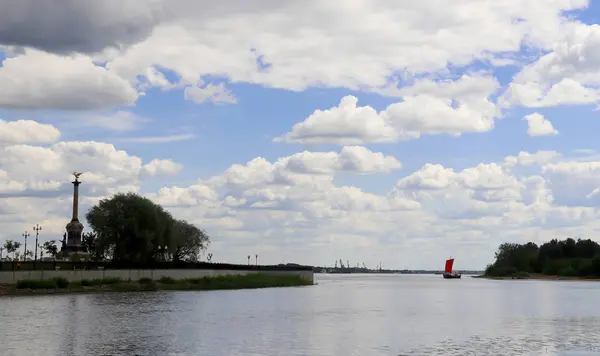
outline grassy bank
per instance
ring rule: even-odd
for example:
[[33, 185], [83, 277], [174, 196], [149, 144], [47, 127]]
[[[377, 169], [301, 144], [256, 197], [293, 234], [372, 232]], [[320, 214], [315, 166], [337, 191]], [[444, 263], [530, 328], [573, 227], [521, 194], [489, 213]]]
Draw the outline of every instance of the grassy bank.
[[78, 282], [70, 282], [63, 278], [57, 278], [45, 280], [22, 280], [13, 285], [0, 285], [0, 295], [21, 295], [63, 293], [99, 292], [118, 292], [172, 290], [180, 291], [197, 290], [227, 290], [301, 286], [312, 285], [312, 283], [298, 276], [290, 275], [274, 275], [257, 273], [255, 274], [196, 278], [178, 280], [167, 277], [163, 277], [157, 280], [143, 278], [137, 281], [122, 280], [117, 278], [110, 278], [76, 281]]

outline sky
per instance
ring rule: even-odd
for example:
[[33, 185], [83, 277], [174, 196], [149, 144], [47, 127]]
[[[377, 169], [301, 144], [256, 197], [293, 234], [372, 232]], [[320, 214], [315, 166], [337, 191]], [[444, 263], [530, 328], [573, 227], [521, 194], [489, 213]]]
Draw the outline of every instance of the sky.
[[482, 269], [492, 261], [501, 242], [544, 242], [554, 238], [600, 238], [600, 154], [599, 133], [600, 67], [600, 5], [584, 0], [348, 0], [228, 1], [108, 0], [82, 4], [80, 0], [0, 0], [0, 240], [23, 240], [22, 234], [41, 224], [40, 241], [60, 239], [71, 216], [72, 171], [81, 171], [81, 216], [98, 201], [119, 192], [137, 192], [162, 205], [177, 218], [188, 220], [209, 233], [214, 262], [244, 263], [257, 253], [260, 264], [293, 263], [333, 266], [335, 259], [385, 268], [441, 269], [447, 257], [454, 257], [456, 269]]

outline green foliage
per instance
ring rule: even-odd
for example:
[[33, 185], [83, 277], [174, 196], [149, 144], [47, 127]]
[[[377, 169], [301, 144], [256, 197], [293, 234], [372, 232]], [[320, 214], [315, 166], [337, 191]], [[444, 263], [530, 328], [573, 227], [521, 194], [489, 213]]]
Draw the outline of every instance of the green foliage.
[[101, 284], [105, 285], [118, 284], [123, 282], [124, 281], [120, 278], [116, 277], [106, 277], [101, 280]]
[[58, 253], [58, 248], [55, 240], [50, 240], [52, 241], [47, 241], [42, 244], [42, 248], [44, 252], [45, 251], [46, 254], [52, 257], [56, 257], [56, 256]]
[[138, 282], [141, 284], [149, 284], [153, 282], [153, 280], [152, 279], [147, 277], [142, 277], [144, 278], [140, 278]]
[[18, 259], [16, 255], [18, 250], [21, 246], [21, 243], [16, 241], [10, 240], [6, 240], [4, 244], [4, 248], [8, 255], [9, 254], [13, 253], [13, 260], [14, 260]]
[[547, 275], [555, 275], [567, 277], [573, 277], [600, 276], [600, 245], [589, 239], [584, 240], [568, 238], [564, 240], [554, 239], [540, 246], [530, 242], [526, 244], [508, 243], [501, 244], [496, 252], [494, 264], [487, 266], [484, 274], [493, 277], [515, 277], [531, 273], [541, 273]]
[[176, 284], [177, 282], [178, 281], [171, 277], [162, 276], [158, 281], [159, 283], [164, 284]]
[[69, 281], [65, 278], [61, 277], [57, 277], [52, 279], [56, 284], [57, 287], [60, 288], [67, 288], [69, 285]]
[[[88, 211], [86, 218], [94, 233], [86, 235], [84, 244], [96, 259], [106, 258], [118, 261], [146, 262], [156, 260], [196, 261], [201, 251], [205, 249], [210, 242], [208, 235], [203, 231], [195, 226], [183, 220], [176, 220], [165, 210], [161, 206], [142, 196], [132, 193], [118, 193], [109, 198], [103, 199]], [[167, 246], [167, 254], [158, 248]]]
[[274, 275], [262, 273], [255, 273], [247, 275], [235, 275], [227, 276], [195, 278], [182, 280], [177, 280], [167, 277], [160, 278], [159, 283], [148, 278], [143, 278], [136, 282], [126, 281], [118, 279], [105, 279], [83, 280], [71, 284], [67, 284], [68, 288], [58, 286], [64, 284], [64, 279], [57, 278], [48, 280], [25, 280], [19, 281], [16, 285], [17, 290], [29, 289], [34, 290], [40, 290], [59, 289], [62, 291], [117, 291], [121, 292], [132, 291], [173, 290], [210, 290], [243, 289], [300, 286], [311, 285], [312, 283], [298, 276], [290, 275]]
[[104, 257], [103, 251], [96, 249], [96, 244], [97, 240], [96, 233], [92, 232], [82, 233], [82, 245], [88, 253], [91, 260], [99, 261], [103, 259]]
[[185, 280], [190, 284], [190, 289], [197, 290], [212, 290], [235, 289], [246, 289], [270, 287], [300, 286], [312, 284], [299, 276], [279, 275], [275, 275], [259, 273], [253, 273], [246, 275], [236, 275], [212, 277], [193, 278]]
[[56, 289], [57, 285], [55, 280], [21, 280], [17, 282], [16, 287], [18, 289]]

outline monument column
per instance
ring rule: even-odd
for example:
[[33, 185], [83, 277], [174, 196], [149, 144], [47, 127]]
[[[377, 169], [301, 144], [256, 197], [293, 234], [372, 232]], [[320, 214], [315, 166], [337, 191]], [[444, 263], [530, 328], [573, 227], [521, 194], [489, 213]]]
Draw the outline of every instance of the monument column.
[[83, 226], [81, 222], [80, 223], [78, 218], [79, 196], [79, 186], [81, 183], [78, 179], [82, 173], [73, 172], [75, 179], [72, 183], [74, 187], [73, 196], [73, 205], [72, 220], [66, 225], [67, 235], [65, 247], [65, 252], [67, 255], [78, 254], [86, 254], [85, 248], [82, 245], [82, 236]]
[[79, 186], [82, 182], [78, 181], [78, 177], [76, 177], [75, 181], [71, 182], [74, 186], [73, 203], [73, 207], [72, 220], [74, 221], [78, 221], [78, 208], [79, 190]]

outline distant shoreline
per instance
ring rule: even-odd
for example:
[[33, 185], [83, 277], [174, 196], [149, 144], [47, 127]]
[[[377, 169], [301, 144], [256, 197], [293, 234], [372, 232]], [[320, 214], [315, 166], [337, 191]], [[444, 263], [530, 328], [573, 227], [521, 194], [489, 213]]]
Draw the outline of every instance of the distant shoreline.
[[137, 281], [123, 280], [116, 278], [111, 278], [91, 280], [83, 280], [75, 282], [69, 282], [64, 279], [59, 278], [44, 280], [23, 280], [13, 284], [0, 284], [0, 296], [22, 296], [90, 293], [117, 292], [162, 291], [200, 291], [223, 290], [256, 289], [282, 287], [296, 287], [313, 285], [314, 283], [295, 275], [270, 275], [257, 273], [257, 274], [180, 279], [164, 278], [157, 280], [146, 278]]
[[512, 277], [508, 276], [500, 277], [481, 275], [477, 276], [473, 276], [473, 278], [479, 278], [495, 280], [529, 280], [552, 281], [594, 281], [599, 282], [600, 278], [595, 276], [591, 277], [578, 277], [576, 276], [570, 277], [565, 276], [551, 275], [533, 274], [528, 276], [516, 276]]

